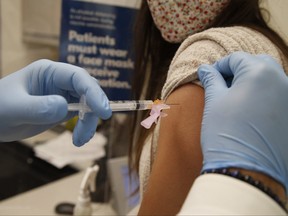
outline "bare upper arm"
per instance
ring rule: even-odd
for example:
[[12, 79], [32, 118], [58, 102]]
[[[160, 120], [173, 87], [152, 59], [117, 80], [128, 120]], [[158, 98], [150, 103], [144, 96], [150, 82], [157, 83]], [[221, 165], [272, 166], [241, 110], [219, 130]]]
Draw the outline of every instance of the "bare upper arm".
[[200, 135], [202, 116], [204, 105], [204, 90], [199, 86], [192, 84], [186, 84], [173, 91], [165, 103], [178, 105], [172, 105], [170, 110], [164, 111], [169, 115], [161, 120], [160, 131], [156, 158], [153, 165], [146, 192], [143, 196], [143, 200], [140, 209], [139, 214], [176, 214], [179, 210], [195, 178], [198, 176], [202, 166], [202, 156], [200, 142]]

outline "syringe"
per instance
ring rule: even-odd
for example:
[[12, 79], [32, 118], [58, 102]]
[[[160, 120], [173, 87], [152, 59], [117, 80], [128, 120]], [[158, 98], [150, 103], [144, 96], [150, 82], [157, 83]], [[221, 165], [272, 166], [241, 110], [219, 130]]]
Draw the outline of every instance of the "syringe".
[[[126, 100], [122, 101], [109, 101], [110, 107], [113, 112], [127, 111], [146, 110], [151, 109], [153, 104], [153, 101], [151, 100]], [[91, 112], [91, 110], [88, 105], [81, 103], [72, 103], [68, 104], [68, 111], [80, 111]]]
[[[152, 105], [156, 103], [151, 100], [124, 100], [122, 101], [111, 101], [109, 102], [111, 110], [114, 112], [130, 111], [145, 110], [152, 109]], [[87, 113], [92, 112], [88, 105], [86, 103], [86, 97], [82, 96], [79, 103], [72, 103], [68, 104], [68, 111], [79, 111], [79, 118], [83, 120], [85, 113]], [[167, 105], [162, 108], [163, 109], [167, 109], [171, 108]]]

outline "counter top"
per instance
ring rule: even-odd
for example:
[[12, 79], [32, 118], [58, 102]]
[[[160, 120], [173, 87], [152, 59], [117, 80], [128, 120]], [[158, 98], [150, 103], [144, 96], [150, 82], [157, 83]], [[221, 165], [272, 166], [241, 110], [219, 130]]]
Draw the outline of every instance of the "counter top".
[[[62, 202], [68, 202], [75, 203], [77, 199], [80, 184], [85, 172], [83, 171], [45, 185], [21, 194], [2, 201], [0, 203], [0, 215], [31, 215], [29, 216], [38, 215], [58, 215], [54, 210], [56, 205]], [[110, 204], [106, 203], [93, 203], [92, 205], [93, 211], [93, 215], [116, 215], [115, 211], [111, 208]], [[1, 185], [1, 187], [5, 187], [5, 185]]]

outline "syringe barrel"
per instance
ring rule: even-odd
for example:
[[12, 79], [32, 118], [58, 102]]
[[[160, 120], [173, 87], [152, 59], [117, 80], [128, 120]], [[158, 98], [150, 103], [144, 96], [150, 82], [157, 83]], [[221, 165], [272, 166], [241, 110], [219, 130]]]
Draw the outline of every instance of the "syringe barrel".
[[153, 106], [153, 101], [151, 100], [130, 100], [128, 101], [110, 101], [110, 107], [112, 110], [113, 111], [121, 111], [138, 110], [144, 110], [151, 109], [152, 104]]

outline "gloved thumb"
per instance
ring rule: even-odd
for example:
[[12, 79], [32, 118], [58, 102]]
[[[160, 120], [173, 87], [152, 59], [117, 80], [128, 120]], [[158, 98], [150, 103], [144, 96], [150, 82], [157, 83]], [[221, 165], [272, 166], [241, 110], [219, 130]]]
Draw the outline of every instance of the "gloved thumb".
[[213, 66], [203, 64], [205, 65], [201, 65], [198, 69], [198, 76], [205, 90], [205, 98], [209, 97], [211, 99], [228, 88], [226, 83], [220, 72], [216, 70]]
[[21, 120], [23, 123], [39, 125], [52, 124], [57, 123], [63, 120], [66, 116], [68, 111], [67, 108], [67, 103], [64, 97], [58, 95], [38, 96], [33, 96], [29, 95], [29, 97], [25, 98], [25, 103], [22, 103], [22, 106], [17, 108], [15, 111], [15, 117]]

